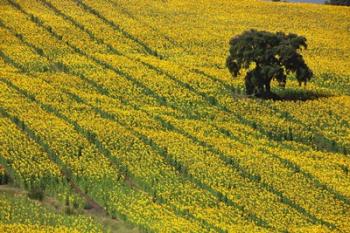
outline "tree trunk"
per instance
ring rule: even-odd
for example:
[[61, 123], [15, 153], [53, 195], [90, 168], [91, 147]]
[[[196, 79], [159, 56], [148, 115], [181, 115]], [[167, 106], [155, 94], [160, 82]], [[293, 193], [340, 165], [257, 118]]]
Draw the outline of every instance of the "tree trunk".
[[265, 84], [266, 91], [266, 95], [269, 96], [271, 93], [271, 89], [270, 82], [272, 81], [267, 81]]
[[254, 94], [254, 86], [251, 79], [251, 74], [247, 74], [246, 78], [245, 76], [245, 81], [246, 95], [250, 95]]

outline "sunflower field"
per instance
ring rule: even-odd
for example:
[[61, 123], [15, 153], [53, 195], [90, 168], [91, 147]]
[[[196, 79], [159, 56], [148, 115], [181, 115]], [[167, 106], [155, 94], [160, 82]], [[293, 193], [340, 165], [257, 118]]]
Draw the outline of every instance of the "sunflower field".
[[[329, 5], [276, 2], [250, 0], [0, 0], [0, 184], [9, 177], [16, 185], [29, 191], [40, 188], [48, 195], [83, 206], [82, 195], [92, 200], [112, 218], [127, 222], [145, 232], [350, 232], [350, 8]], [[292, 77], [283, 91], [273, 83], [273, 91], [285, 97], [284, 101], [263, 100], [244, 97], [243, 76], [233, 80], [225, 65], [230, 38], [252, 28], [260, 30], [301, 34], [307, 38], [309, 48], [302, 53], [315, 75], [309, 84], [300, 88]], [[91, 218], [78, 215], [67, 216], [55, 213], [23, 197], [11, 197], [2, 193], [0, 188], [0, 232], [101, 232], [110, 231]]]

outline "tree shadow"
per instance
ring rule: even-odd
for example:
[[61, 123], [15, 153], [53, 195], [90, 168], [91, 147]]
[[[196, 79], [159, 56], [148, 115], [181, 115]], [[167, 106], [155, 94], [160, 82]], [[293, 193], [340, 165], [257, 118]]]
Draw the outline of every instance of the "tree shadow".
[[317, 99], [333, 97], [334, 96], [333, 94], [322, 91], [317, 91], [301, 89], [277, 89], [279, 90], [274, 90], [274, 92], [267, 96], [262, 96], [246, 95], [243, 90], [241, 92], [237, 92], [233, 93], [233, 97], [236, 99], [240, 99], [245, 98], [266, 100], [281, 101], [304, 101], [317, 100]]
[[323, 98], [328, 98], [334, 96], [333, 94], [322, 91], [318, 91], [301, 89], [286, 89], [278, 91], [269, 99], [272, 99], [276, 101], [304, 101], [315, 100]]

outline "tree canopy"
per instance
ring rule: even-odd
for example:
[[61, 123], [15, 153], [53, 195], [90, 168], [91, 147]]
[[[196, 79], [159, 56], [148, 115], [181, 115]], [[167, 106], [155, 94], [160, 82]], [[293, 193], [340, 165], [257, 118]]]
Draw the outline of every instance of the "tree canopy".
[[246, 94], [250, 95], [254, 95], [258, 97], [270, 97], [274, 95], [271, 92], [270, 84], [273, 79], [277, 80], [280, 86], [285, 87], [287, 76], [290, 73], [294, 73], [300, 85], [309, 81], [313, 74], [309, 67], [306, 64], [300, 52], [303, 49], [307, 49], [307, 41], [305, 37], [294, 34], [286, 34], [282, 32], [273, 33], [265, 31], [250, 30], [232, 38], [229, 43], [230, 45], [229, 54], [226, 61], [226, 65], [233, 77], [237, 77], [243, 69], [247, 71], [245, 79]]

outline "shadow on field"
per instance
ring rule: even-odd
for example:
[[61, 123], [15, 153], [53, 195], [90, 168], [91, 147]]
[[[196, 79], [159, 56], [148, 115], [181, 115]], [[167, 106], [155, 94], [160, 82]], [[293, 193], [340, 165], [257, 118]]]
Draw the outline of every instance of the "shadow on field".
[[335, 95], [329, 94], [331, 93], [317, 91], [298, 89], [284, 89], [286, 90], [281, 90], [276, 92], [276, 96], [271, 99], [278, 101], [303, 101], [316, 100], [322, 98], [328, 98], [333, 96]]
[[248, 95], [246, 95], [244, 89], [239, 89], [241, 90], [235, 90], [232, 95], [234, 99], [247, 99], [245, 98], [260, 100], [258, 99], [262, 100], [285, 101], [304, 101], [317, 100], [317, 99], [333, 97], [334, 95], [330, 93], [325, 92], [308, 90], [302, 89], [284, 89], [273, 90], [273, 93], [269, 96], [259, 97]]

